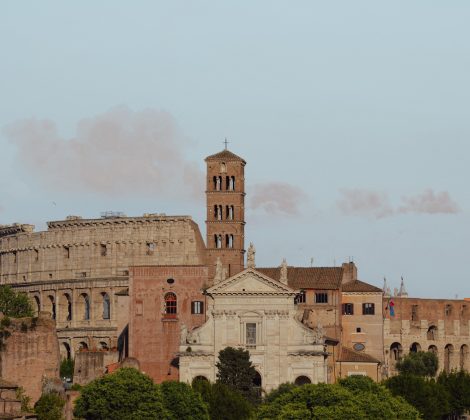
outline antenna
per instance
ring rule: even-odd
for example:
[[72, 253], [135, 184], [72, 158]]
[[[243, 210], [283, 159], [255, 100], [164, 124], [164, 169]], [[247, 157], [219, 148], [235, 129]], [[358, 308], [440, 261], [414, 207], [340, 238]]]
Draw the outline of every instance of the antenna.
[[314, 259], [312, 256], [310, 259], [310, 266], [313, 267]]

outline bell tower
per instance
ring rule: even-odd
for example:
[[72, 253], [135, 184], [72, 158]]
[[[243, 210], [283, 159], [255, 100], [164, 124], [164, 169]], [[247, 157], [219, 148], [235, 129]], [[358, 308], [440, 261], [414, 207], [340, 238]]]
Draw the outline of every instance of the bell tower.
[[245, 190], [244, 179], [244, 169], [246, 162], [240, 157], [231, 152], [225, 146], [225, 150], [210, 156], [205, 159], [207, 166], [206, 194], [207, 206], [206, 233], [207, 262], [209, 266], [209, 279], [213, 279], [215, 274], [217, 260], [219, 257], [227, 278], [244, 269], [244, 228], [245, 224], [244, 209]]

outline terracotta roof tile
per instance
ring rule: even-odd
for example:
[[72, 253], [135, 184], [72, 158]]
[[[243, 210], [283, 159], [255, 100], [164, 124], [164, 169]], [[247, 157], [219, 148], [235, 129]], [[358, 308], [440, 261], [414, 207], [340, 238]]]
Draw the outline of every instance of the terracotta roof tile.
[[[287, 271], [288, 285], [295, 289], [339, 289], [343, 275], [343, 269], [340, 267], [288, 267]], [[269, 267], [265, 268], [256, 268], [256, 270], [276, 280], [280, 280], [280, 267]]]
[[343, 284], [342, 289], [343, 292], [369, 292], [382, 293], [382, 289], [379, 288], [370, 284], [363, 282], [359, 280], [354, 280]]
[[374, 357], [362, 352], [358, 352], [350, 348], [342, 346], [342, 348], [340, 357], [337, 361], [344, 362], [350, 362], [373, 363], [382, 363], [378, 359], [374, 358]]
[[224, 149], [224, 150], [218, 153], [209, 156], [205, 158], [205, 161], [216, 160], [236, 161], [240, 161], [246, 164], [245, 160], [238, 156], [232, 152], [226, 149]]

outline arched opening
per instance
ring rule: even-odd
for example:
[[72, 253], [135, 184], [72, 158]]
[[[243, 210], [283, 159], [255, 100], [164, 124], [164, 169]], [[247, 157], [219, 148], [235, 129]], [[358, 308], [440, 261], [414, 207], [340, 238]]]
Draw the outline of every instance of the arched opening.
[[72, 301], [71, 297], [68, 293], [64, 293], [60, 298], [59, 303], [59, 313], [60, 321], [64, 322], [73, 320], [72, 319]]
[[436, 346], [435, 345], [431, 345], [430, 347], [429, 345], [428, 352], [431, 352], [437, 355], [438, 355], [438, 350]]
[[90, 318], [90, 300], [88, 294], [84, 293], [82, 293], [79, 298], [76, 309], [77, 310], [78, 318], [84, 320], [89, 320]]
[[71, 356], [71, 349], [69, 344], [65, 342], [63, 342], [60, 347], [60, 353], [62, 361], [63, 359], [70, 360]]
[[214, 190], [219, 191], [221, 190], [222, 178], [221, 176], [214, 176], [213, 178], [214, 186]]
[[256, 395], [261, 396], [262, 386], [262, 379], [260, 374], [257, 370], [253, 378], [253, 389]]
[[51, 314], [51, 318], [55, 320], [56, 318], [56, 306], [55, 299], [53, 295], [48, 295], [47, 299], [46, 300], [46, 311], [47, 311]]
[[209, 381], [205, 376], [199, 375], [195, 377], [194, 376], [193, 382], [198, 381], [202, 381], [209, 382]]
[[468, 345], [464, 344], [463, 344], [460, 349], [460, 355], [459, 366], [461, 370], [469, 370], [469, 365], [468, 361], [469, 355], [469, 349]]
[[107, 293], [101, 293], [103, 301], [103, 307], [102, 318], [106, 320], [110, 319], [111, 309], [111, 304], [109, 296]]
[[34, 296], [35, 309], [35, 313], [37, 317], [38, 316], [41, 310], [41, 305], [40, 298], [38, 296]]
[[78, 350], [79, 352], [83, 351], [87, 351], [88, 349], [88, 344], [85, 342], [80, 342], [78, 346]]
[[98, 344], [100, 345], [100, 349], [104, 351], [108, 351], [109, 349], [109, 347], [107, 343], [103, 341], [102, 341]]
[[296, 378], [294, 383], [299, 386], [307, 384], [310, 384], [311, 382], [310, 378], [309, 378], [306, 376], [300, 376]]
[[437, 339], [437, 328], [435, 325], [431, 325], [428, 329], [427, 334], [427, 339], [429, 340], [433, 340], [433, 341]]
[[401, 359], [403, 350], [401, 344], [397, 342], [394, 342], [390, 347], [390, 360], [395, 363]]
[[220, 172], [222, 173], [226, 173], [226, 165], [223, 161], [220, 165]]
[[222, 235], [219, 234], [217, 235], [218, 234], [214, 235], [215, 245], [215, 247], [220, 249], [221, 247], [222, 249]]
[[421, 351], [421, 347], [419, 343], [415, 342], [411, 344], [410, 348], [410, 352], [416, 353], [420, 351]]
[[453, 366], [453, 360], [454, 348], [452, 344], [448, 344], [445, 346], [444, 353], [444, 369], [446, 372], [450, 372], [452, 370]]
[[234, 207], [233, 205], [230, 205], [226, 206], [226, 219], [229, 220], [233, 220], [234, 218]]
[[176, 295], [172, 292], [170, 292], [165, 294], [164, 298], [165, 302], [165, 317], [170, 318], [175, 318], [177, 313], [177, 299]]
[[232, 234], [227, 234], [226, 237], [226, 248], [233, 248], [233, 238], [234, 238]]

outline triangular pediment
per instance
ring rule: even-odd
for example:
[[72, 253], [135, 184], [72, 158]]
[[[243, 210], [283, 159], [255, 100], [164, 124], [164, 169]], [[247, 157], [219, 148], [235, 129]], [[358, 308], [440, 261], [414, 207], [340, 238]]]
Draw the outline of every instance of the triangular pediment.
[[297, 291], [296, 291], [280, 281], [275, 280], [251, 268], [249, 268], [221, 282], [216, 284], [207, 290], [208, 293], [213, 294], [263, 294], [270, 295], [274, 294], [281, 295], [296, 295]]

